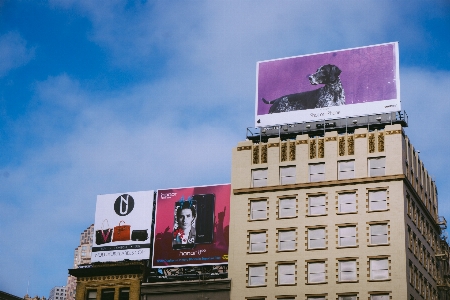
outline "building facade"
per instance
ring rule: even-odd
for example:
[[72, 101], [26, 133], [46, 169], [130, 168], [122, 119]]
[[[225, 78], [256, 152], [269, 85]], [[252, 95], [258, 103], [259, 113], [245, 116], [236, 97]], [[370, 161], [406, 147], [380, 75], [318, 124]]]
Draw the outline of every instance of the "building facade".
[[57, 286], [53, 288], [52, 288], [50, 292], [48, 300], [66, 300], [66, 287], [64, 286]]
[[[88, 264], [91, 262], [91, 256], [93, 240], [94, 228], [94, 224], [92, 224], [80, 234], [80, 242], [79, 246], [75, 248], [74, 257], [73, 268], [78, 268], [79, 265]], [[69, 275], [67, 281], [66, 290], [66, 294], [67, 300], [75, 300], [76, 292], [76, 279], [73, 275]]]
[[328, 130], [323, 133], [298, 134], [287, 139], [272, 137], [265, 141], [242, 141], [233, 149], [229, 265], [228, 275], [232, 280], [231, 299], [275, 299], [330, 300], [447, 299], [448, 243], [440, 237], [446, 221], [439, 217], [436, 186], [400, 124], [378, 126], [372, 131], [368, 126], [342, 132]]

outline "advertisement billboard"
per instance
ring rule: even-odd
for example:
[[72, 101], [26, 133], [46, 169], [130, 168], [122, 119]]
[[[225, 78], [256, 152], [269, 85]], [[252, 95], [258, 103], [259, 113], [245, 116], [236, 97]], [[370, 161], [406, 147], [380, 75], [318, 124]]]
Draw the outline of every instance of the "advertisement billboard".
[[231, 188], [230, 184], [160, 190], [157, 191], [153, 250], [153, 268], [224, 264], [228, 263], [229, 227], [229, 209]]
[[289, 124], [305, 122], [391, 112], [401, 110], [400, 104], [398, 42], [377, 45], [294, 57], [257, 62], [257, 85], [256, 89], [255, 126], [260, 127], [283, 124]]
[[150, 191], [145, 191], [114, 194], [98, 195], [97, 199], [95, 216], [94, 231], [95, 231], [91, 258], [91, 262], [108, 262], [121, 261], [126, 259], [131, 260], [150, 259], [150, 239], [153, 207], [154, 191]]

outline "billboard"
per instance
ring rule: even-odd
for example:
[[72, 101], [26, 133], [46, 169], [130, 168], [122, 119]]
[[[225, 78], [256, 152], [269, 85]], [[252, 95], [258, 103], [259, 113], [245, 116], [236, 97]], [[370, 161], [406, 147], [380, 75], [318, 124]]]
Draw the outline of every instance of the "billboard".
[[228, 263], [229, 227], [229, 212], [231, 184], [158, 190], [157, 192], [153, 251], [153, 267], [157, 268], [223, 264]]
[[131, 260], [150, 259], [150, 241], [154, 191], [145, 191], [114, 194], [98, 195], [97, 199], [95, 216], [94, 231], [95, 231], [91, 258], [91, 262], [106, 262], [121, 261], [126, 259]]
[[255, 119], [255, 127], [261, 127], [282, 124], [288, 124], [382, 113], [397, 111], [401, 110], [400, 104], [398, 42], [377, 45], [273, 60], [257, 62], [257, 77]]

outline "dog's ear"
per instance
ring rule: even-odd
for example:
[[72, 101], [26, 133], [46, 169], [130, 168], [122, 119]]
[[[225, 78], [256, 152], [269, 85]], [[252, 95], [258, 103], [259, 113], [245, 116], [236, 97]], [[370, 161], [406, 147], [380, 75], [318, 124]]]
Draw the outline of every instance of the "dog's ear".
[[335, 65], [331, 65], [330, 76], [330, 82], [332, 82], [336, 81], [338, 76], [340, 75], [342, 71], [336, 66]]

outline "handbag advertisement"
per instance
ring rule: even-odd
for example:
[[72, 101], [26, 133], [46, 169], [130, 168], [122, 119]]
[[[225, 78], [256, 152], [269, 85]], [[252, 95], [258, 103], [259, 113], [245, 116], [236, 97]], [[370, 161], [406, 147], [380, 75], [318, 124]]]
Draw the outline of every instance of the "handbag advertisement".
[[126, 260], [141, 260], [150, 258], [150, 234], [152, 220], [151, 219], [153, 206], [154, 190], [148, 191], [100, 195], [97, 196], [94, 229], [95, 233], [91, 261], [94, 262], [112, 262]]

